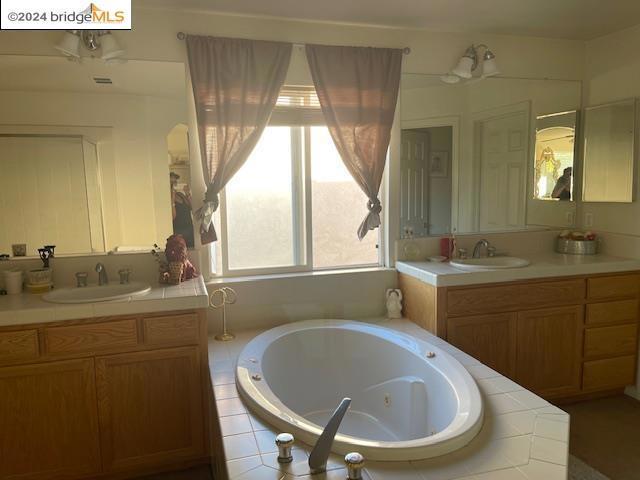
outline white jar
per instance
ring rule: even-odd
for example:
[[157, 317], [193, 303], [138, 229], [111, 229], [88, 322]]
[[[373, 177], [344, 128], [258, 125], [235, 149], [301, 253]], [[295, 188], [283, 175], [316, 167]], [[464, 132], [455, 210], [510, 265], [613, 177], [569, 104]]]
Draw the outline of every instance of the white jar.
[[4, 272], [5, 288], [8, 294], [13, 295], [22, 293], [23, 279], [23, 272], [20, 270], [6, 270]]

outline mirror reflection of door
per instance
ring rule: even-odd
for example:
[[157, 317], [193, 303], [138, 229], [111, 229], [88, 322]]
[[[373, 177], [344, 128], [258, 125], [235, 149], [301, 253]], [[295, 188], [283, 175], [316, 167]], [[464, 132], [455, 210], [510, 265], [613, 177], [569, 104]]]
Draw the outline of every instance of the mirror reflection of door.
[[480, 205], [479, 226], [481, 231], [490, 231], [520, 228], [525, 226], [525, 204], [528, 126], [528, 110], [521, 110], [487, 119], [477, 122], [480, 159]]
[[190, 164], [188, 133], [188, 127], [183, 124], [178, 124], [171, 130], [167, 136], [169, 171], [169, 180], [171, 192], [171, 203], [174, 234], [179, 234], [183, 236], [189, 248], [194, 248], [193, 212], [191, 191]]
[[453, 142], [453, 129], [450, 125], [401, 130], [401, 231], [404, 238], [446, 234], [451, 231], [452, 188], [451, 165]]

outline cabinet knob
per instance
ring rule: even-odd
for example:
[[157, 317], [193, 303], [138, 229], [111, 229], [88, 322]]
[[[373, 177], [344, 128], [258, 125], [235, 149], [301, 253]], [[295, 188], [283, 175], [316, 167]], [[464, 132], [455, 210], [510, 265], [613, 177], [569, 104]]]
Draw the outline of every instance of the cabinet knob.
[[276, 436], [275, 443], [278, 448], [279, 453], [277, 459], [278, 463], [291, 463], [293, 459], [292, 452], [292, 447], [294, 443], [294, 438], [292, 434], [286, 433], [281, 433]]
[[348, 472], [347, 480], [362, 480], [362, 469], [364, 468], [365, 462], [364, 456], [357, 452], [350, 452], [345, 457], [345, 463], [347, 467], [347, 474]]

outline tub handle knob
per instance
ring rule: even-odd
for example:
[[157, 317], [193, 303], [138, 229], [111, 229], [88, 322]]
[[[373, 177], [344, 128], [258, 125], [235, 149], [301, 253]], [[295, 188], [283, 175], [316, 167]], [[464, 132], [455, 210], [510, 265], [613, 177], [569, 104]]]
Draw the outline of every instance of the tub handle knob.
[[344, 459], [347, 467], [347, 471], [348, 475], [347, 480], [362, 480], [362, 469], [364, 468], [365, 462], [364, 456], [357, 452], [351, 452], [346, 455]]
[[275, 443], [278, 448], [279, 453], [277, 459], [278, 463], [291, 463], [293, 459], [292, 452], [292, 447], [294, 443], [294, 438], [292, 434], [286, 433], [281, 433], [276, 436]]

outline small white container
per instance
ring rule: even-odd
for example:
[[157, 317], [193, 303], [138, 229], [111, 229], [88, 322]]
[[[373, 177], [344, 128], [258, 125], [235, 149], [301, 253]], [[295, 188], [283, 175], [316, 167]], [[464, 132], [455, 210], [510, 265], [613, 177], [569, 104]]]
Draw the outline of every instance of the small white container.
[[4, 276], [5, 284], [5, 289], [9, 295], [21, 294], [23, 285], [23, 272], [20, 270], [7, 270], [3, 272]]

